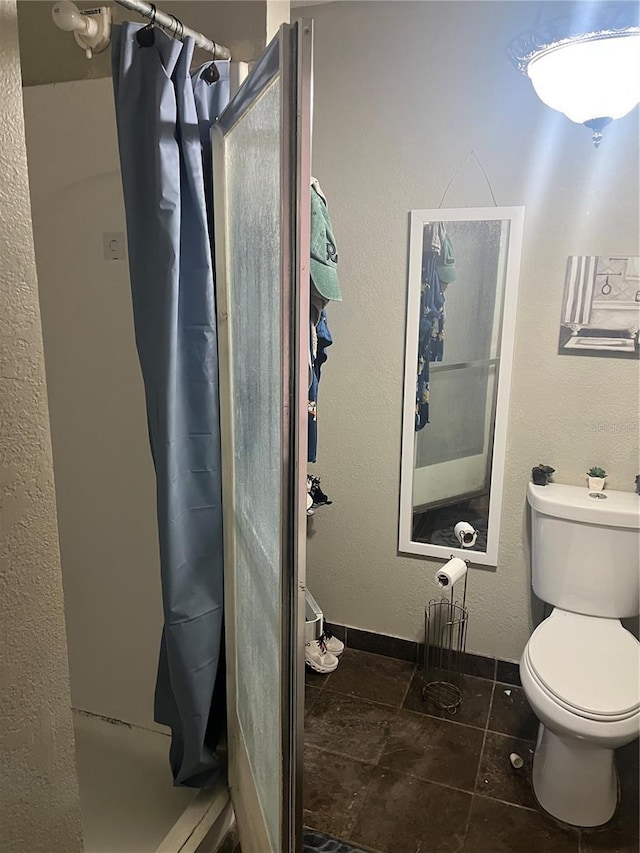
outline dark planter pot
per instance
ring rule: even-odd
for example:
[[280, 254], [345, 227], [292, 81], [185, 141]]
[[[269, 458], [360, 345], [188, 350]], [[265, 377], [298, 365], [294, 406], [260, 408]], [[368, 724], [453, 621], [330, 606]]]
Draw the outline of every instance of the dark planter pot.
[[551, 477], [555, 470], [549, 466], [542, 466], [542, 465], [532, 469], [532, 478], [535, 485], [545, 486], [549, 484]]

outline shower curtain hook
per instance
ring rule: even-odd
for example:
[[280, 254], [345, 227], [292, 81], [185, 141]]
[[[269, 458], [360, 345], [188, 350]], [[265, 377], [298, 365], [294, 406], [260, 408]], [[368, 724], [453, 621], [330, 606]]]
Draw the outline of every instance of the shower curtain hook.
[[212, 61], [207, 67], [203, 69], [201, 77], [209, 86], [216, 82], [220, 79], [220, 73], [216, 66], [215, 61]]
[[154, 43], [155, 37], [153, 32], [156, 20], [156, 7], [154, 3], [150, 3], [152, 10], [150, 23], [136, 33], [136, 39], [140, 47], [151, 47]]
[[[175, 23], [171, 27], [174, 37], [181, 41], [185, 40], [184, 39], [184, 26], [181, 20], [174, 15], [170, 13], [170, 17], [171, 17]], [[180, 26], [180, 32], [178, 29]], [[179, 31], [180, 33], [178, 36]]]

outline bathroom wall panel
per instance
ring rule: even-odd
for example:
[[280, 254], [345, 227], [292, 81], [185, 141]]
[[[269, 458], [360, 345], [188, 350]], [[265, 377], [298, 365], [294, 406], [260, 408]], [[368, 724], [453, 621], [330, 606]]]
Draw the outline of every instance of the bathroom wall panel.
[[58, 537], [43, 349], [29, 199], [21, 93], [16, 10], [14, 1], [0, 3], [0, 77], [2, 81], [2, 120], [0, 124], [0, 398], [0, 848], [4, 853], [80, 852], [82, 848], [78, 785], [75, 765]]
[[[512, 37], [534, 25], [541, 8], [537, 2], [341, 2], [295, 10], [297, 15], [315, 18], [315, 88], [314, 171], [328, 197], [339, 253], [339, 270], [344, 303], [329, 306], [329, 321], [335, 340], [323, 371], [318, 404], [319, 451], [315, 471], [334, 504], [316, 512], [310, 523], [308, 583], [329, 621], [416, 641], [423, 632], [422, 604], [434, 594], [434, 561], [396, 555], [409, 210], [439, 206], [447, 185], [472, 149], [480, 157], [499, 205], [525, 205], [525, 233], [511, 396], [500, 551], [498, 570], [472, 569], [469, 583], [469, 651], [517, 661], [536, 618], [530, 585], [526, 486], [532, 466], [540, 462], [554, 465], [558, 482], [582, 484], [588, 465], [604, 464], [609, 472], [608, 487], [631, 491], [638, 467], [638, 362], [603, 358], [572, 358], [556, 354], [566, 258], [573, 254], [638, 253], [638, 110], [608, 127], [600, 150], [594, 150], [587, 130], [541, 104], [529, 82], [508, 63], [504, 49]], [[483, 173], [471, 158], [452, 184], [443, 203], [448, 207], [492, 205]], [[571, 9], [571, 3], [544, 3], [544, 17], [560, 16]]]
[[111, 79], [31, 87], [24, 90], [28, 158], [51, 423], [73, 704], [77, 708], [153, 728], [153, 695], [162, 618], [153, 468], [148, 443], [143, 386], [135, 347], [127, 260], [104, 260], [103, 233], [126, 232]]

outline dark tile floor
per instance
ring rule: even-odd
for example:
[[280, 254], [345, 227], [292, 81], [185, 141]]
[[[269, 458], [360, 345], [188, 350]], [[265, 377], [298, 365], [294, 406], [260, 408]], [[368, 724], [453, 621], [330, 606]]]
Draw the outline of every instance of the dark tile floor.
[[[605, 828], [579, 831], [554, 820], [537, 808], [529, 780], [537, 723], [519, 686], [466, 675], [464, 703], [455, 715], [448, 715], [426, 704], [421, 697], [422, 671], [412, 663], [347, 648], [336, 671], [326, 677], [307, 671], [305, 727], [305, 756], [304, 825], [376, 853], [564, 853], [638, 853], [638, 741], [617, 753], [622, 799], [616, 815]], [[526, 761], [523, 770], [513, 770], [508, 758], [515, 751]]]

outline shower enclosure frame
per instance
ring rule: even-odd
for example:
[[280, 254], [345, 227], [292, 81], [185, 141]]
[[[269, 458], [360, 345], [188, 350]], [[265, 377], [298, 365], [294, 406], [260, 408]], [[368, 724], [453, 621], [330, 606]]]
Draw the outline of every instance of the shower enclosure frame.
[[[229, 768], [229, 788], [245, 853], [297, 853], [302, 850], [302, 783], [303, 761], [305, 569], [306, 557], [306, 490], [308, 395], [311, 137], [312, 59], [313, 27], [309, 20], [282, 27], [213, 129], [217, 301], [218, 305], [224, 532], [225, 542], [225, 602]], [[281, 447], [271, 451], [280, 453], [280, 494], [265, 499], [279, 501], [280, 542], [278, 580], [280, 585], [279, 676], [280, 768], [274, 767], [268, 783], [272, 796], [277, 785], [280, 810], [279, 848], [269, 824], [264, 778], [261, 785], [254, 761], [259, 752], [241, 725], [243, 700], [237, 654], [241, 635], [235, 615], [244, 587], [236, 582], [236, 567], [246, 561], [251, 544], [242, 538], [242, 507], [237, 507], [237, 494], [243, 486], [236, 478], [236, 434], [239, 422], [234, 414], [234, 363], [240, 350], [238, 328], [234, 339], [234, 295], [232, 243], [233, 207], [228, 171], [233, 169], [233, 157], [228, 154], [227, 139], [276, 84], [280, 87], [280, 193], [279, 230], [280, 273], [277, 285], [280, 289], [280, 379]], [[259, 633], [260, 621], [254, 617], [252, 624]], [[258, 530], [251, 539], [262, 545]]]

